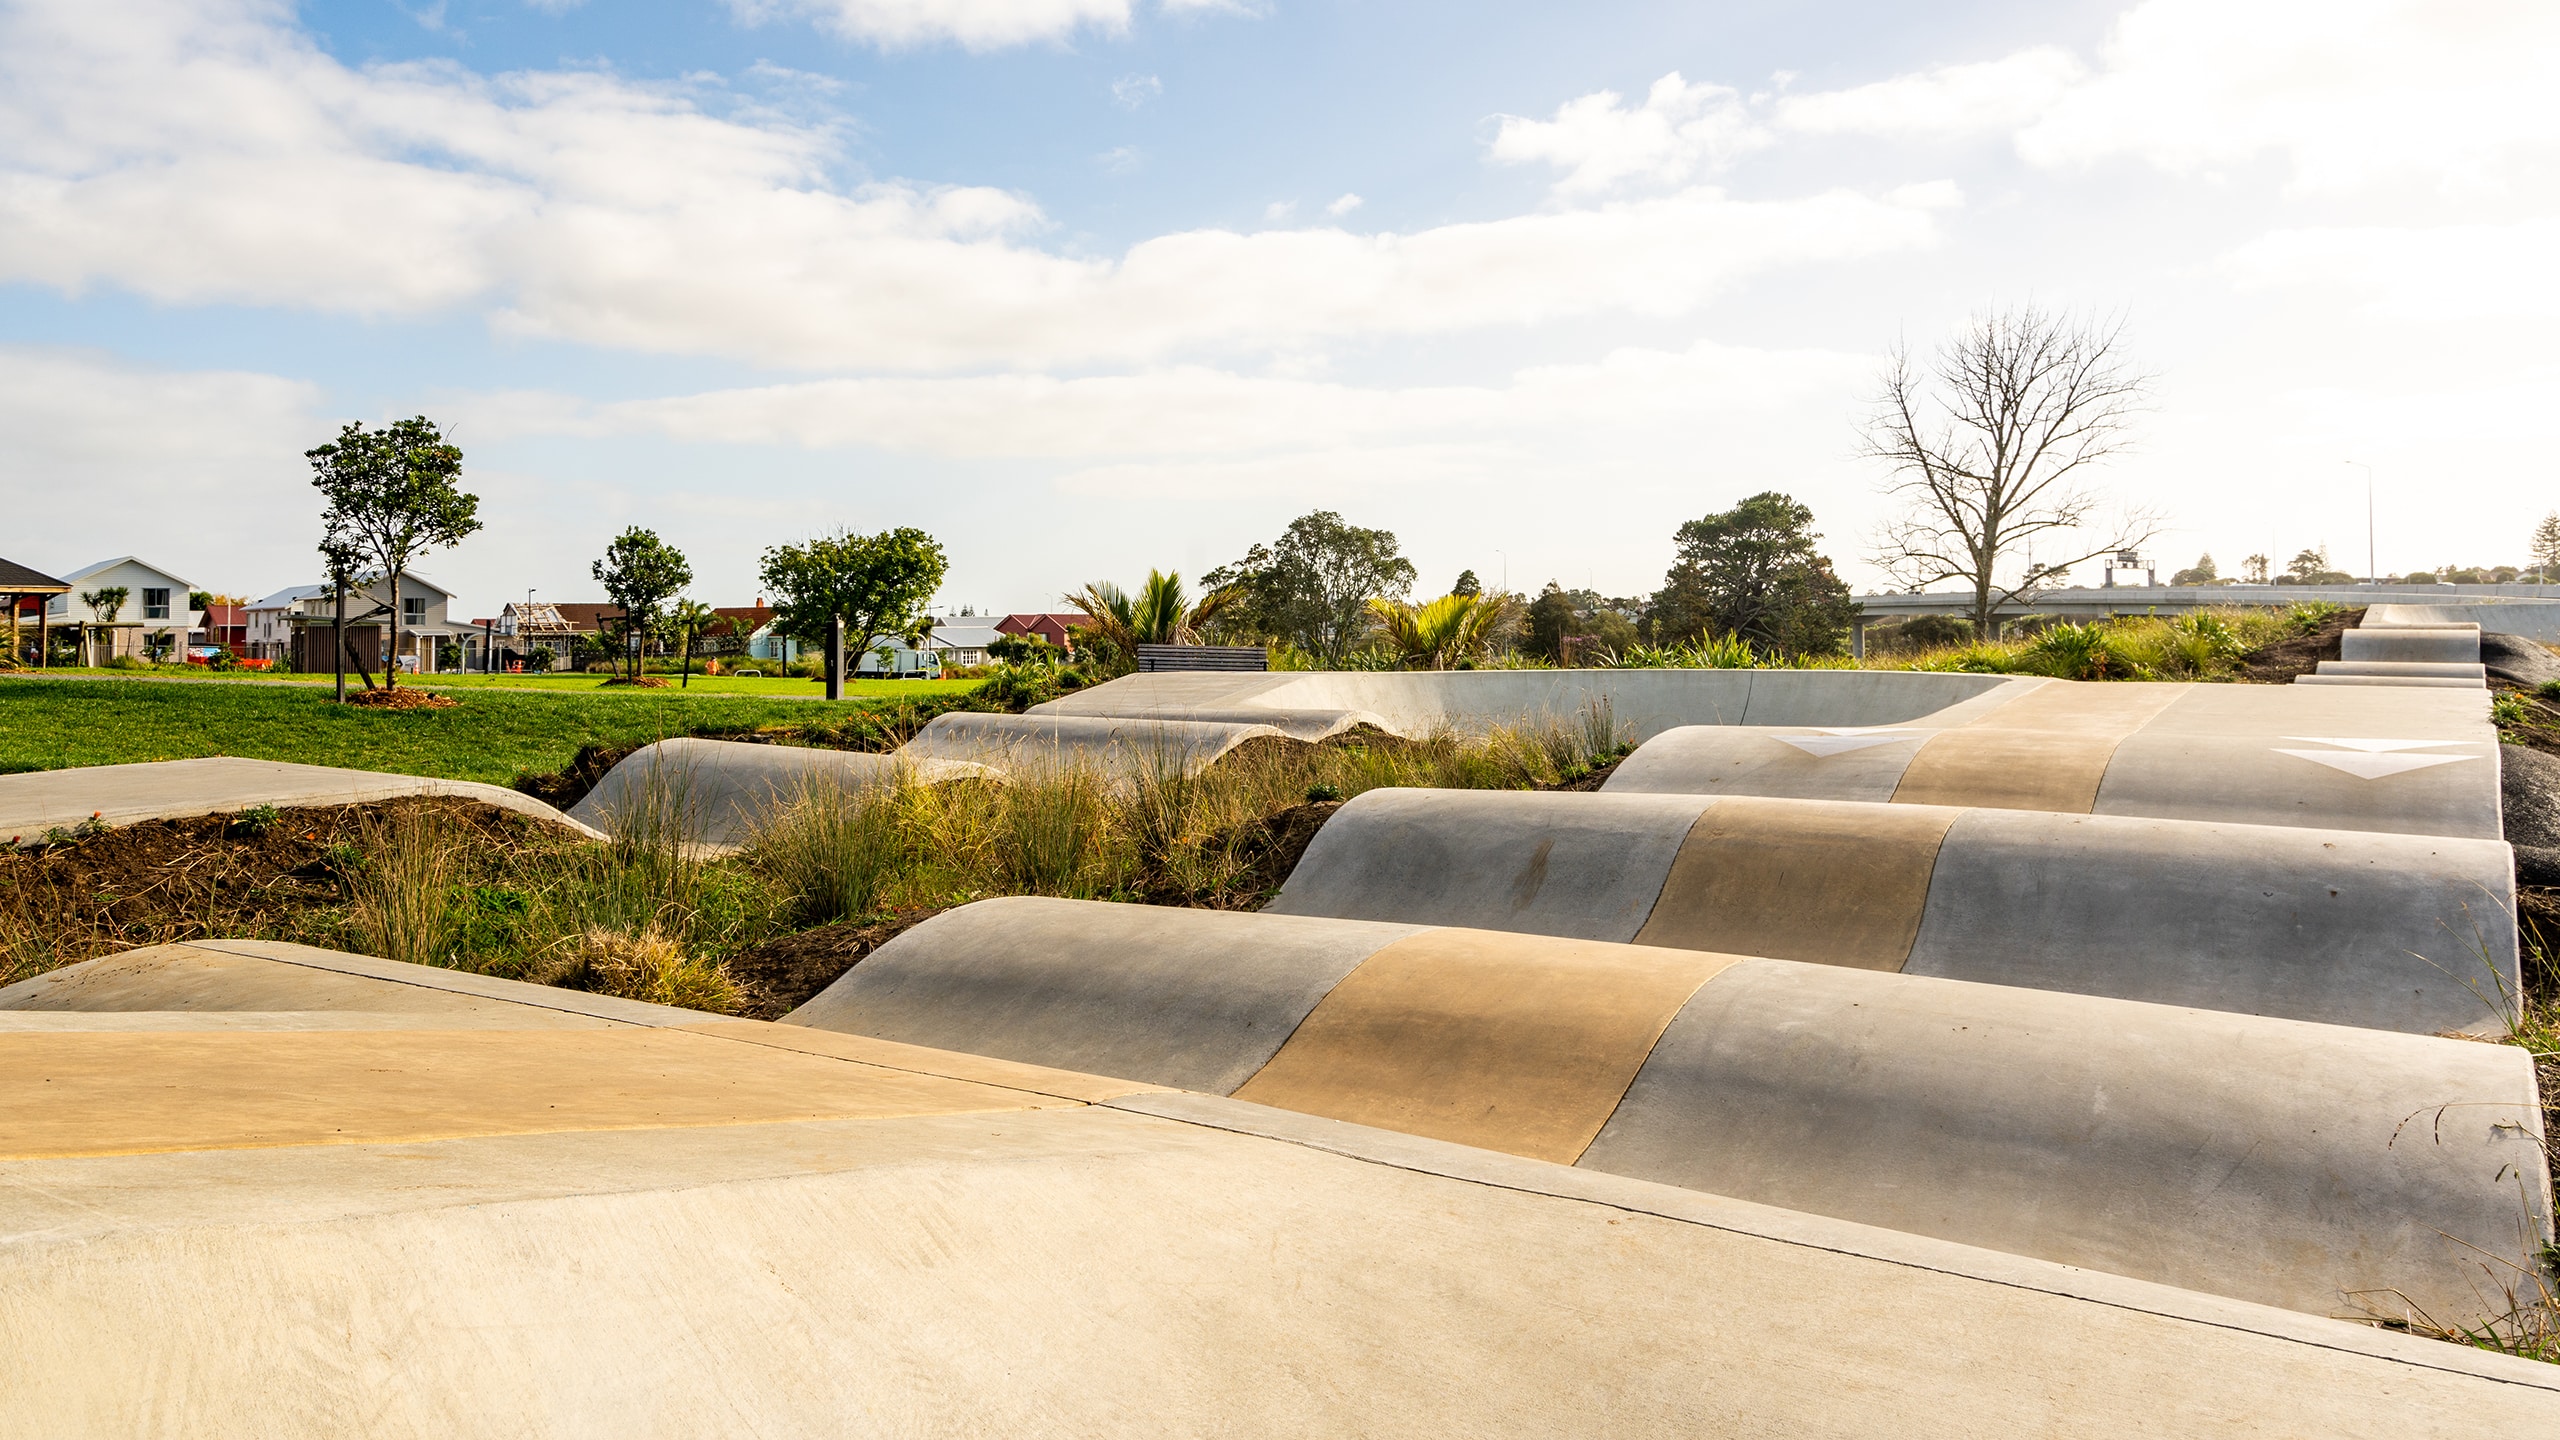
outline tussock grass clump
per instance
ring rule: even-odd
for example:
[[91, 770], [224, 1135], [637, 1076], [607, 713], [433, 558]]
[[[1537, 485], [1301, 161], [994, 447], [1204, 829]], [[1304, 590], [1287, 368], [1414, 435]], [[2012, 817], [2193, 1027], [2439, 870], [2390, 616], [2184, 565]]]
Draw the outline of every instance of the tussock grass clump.
[[439, 964], [447, 961], [446, 942], [451, 930], [451, 891], [458, 874], [462, 836], [444, 813], [427, 806], [402, 806], [363, 823], [357, 854], [343, 861], [353, 899], [348, 921], [367, 952], [406, 963]]
[[546, 958], [525, 978], [543, 983], [644, 1002], [723, 1014], [737, 1013], [744, 1001], [739, 987], [719, 961], [690, 955], [678, 940], [651, 930], [635, 934], [592, 927]]
[[2177, 616], [2122, 616], [2085, 623], [2059, 622], [2032, 628], [2022, 625], [1998, 642], [1973, 639], [1898, 655], [1878, 653], [1869, 659], [1869, 667], [1980, 673], [2040, 675], [2069, 680], [2220, 680], [2237, 675], [2243, 657], [2265, 646], [2315, 631], [2336, 606], [2298, 605], [2286, 610], [2232, 608], [2197, 611]]

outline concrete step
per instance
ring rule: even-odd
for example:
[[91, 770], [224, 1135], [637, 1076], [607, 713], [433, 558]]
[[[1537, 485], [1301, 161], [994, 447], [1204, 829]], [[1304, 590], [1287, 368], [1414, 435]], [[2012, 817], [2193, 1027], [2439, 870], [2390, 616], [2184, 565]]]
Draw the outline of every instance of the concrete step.
[[2297, 685], [2408, 687], [2427, 688], [2486, 689], [2485, 681], [2459, 678], [2416, 676], [2402, 677], [2363, 675], [2312, 674], [2294, 677]]
[[2370, 675], [2374, 676], [2485, 679], [2485, 667], [2482, 663], [2470, 662], [2350, 659], [2320, 661], [2316, 672], [2325, 675]]

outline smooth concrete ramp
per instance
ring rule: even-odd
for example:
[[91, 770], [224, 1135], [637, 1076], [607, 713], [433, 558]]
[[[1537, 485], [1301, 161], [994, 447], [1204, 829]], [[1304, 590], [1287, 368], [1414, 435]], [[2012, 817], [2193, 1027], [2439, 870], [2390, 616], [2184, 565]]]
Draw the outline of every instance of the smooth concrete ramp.
[[[357, 958], [286, 946], [229, 1001], [179, 954], [113, 964], [113, 986], [71, 978], [44, 993], [143, 999], [154, 974], [205, 1004], [179, 1012], [6, 1011], [62, 1023], [39, 1034], [0, 1029], [0, 1069], [20, 1097], [0, 1135], [0, 1338], [14, 1359], [0, 1437], [447, 1437], [457, 1435], [1556, 1435], [2406, 1435], [2461, 1424], [2529, 1435], [2560, 1425], [2560, 1372], [2498, 1355], [2010, 1255], [1206, 1096], [848, 1036], [642, 1007], [608, 1022], [558, 1009], [588, 998], [429, 970], [408, 984]], [[410, 1032], [349, 1031], [350, 1010], [251, 1010], [297, 973], [421, 993], [456, 985], [474, 1019], [417, 1009]], [[221, 942], [212, 958], [259, 958], [263, 948]]]
[[933, 719], [896, 753], [902, 759], [981, 764], [1003, 771], [1086, 769], [1116, 783], [1193, 774], [1249, 740], [1285, 734], [1274, 726], [1230, 720], [1189, 720], [948, 712]]
[[230, 757], [208, 757], [184, 760], [50, 770], [0, 776], [0, 839], [22, 844], [38, 841], [52, 828], [72, 828], [94, 817], [108, 826], [245, 811], [263, 805], [285, 808], [349, 805], [420, 796], [447, 796], [491, 805], [601, 838], [589, 825], [527, 795], [491, 784]]
[[2498, 838], [2496, 737], [2476, 694], [2393, 684], [2370, 688], [2052, 682], [1976, 714], [1968, 723], [1774, 729], [1698, 726], [1672, 730], [1641, 746], [1617, 766], [1603, 789], [1608, 793], [1725, 794], [1946, 805]]
[[1381, 789], [1359, 795], [1325, 823], [1265, 913], [1489, 929], [1734, 953], [2418, 1033], [2499, 1031], [2520, 984], [2511, 847], [2495, 841], [2021, 811], [1762, 798]]
[[747, 843], [761, 817], [817, 787], [853, 790], [910, 780], [932, 783], [987, 774], [986, 769], [966, 762], [901, 752], [888, 755], [685, 737], [655, 742], [619, 762], [569, 813], [604, 834], [674, 831], [689, 843], [711, 853], [731, 852]]
[[[1127, 1012], [1221, 1017], [1183, 1031], [1186, 1077], [1246, 1075], [1234, 1098], [1642, 1178], [1704, 1184], [1744, 1200], [1784, 1193], [1794, 1208], [2326, 1314], [2355, 1294], [2393, 1292], [2435, 1314], [2479, 1314], [2478, 1261], [2524, 1266], [2551, 1226], [2531, 1057], [2511, 1047], [1783, 961], [1453, 928], [1403, 932], [1373, 923], [1012, 898], [968, 906], [907, 931], [787, 1020], [895, 1040], [954, 1035], [1005, 1059], [1052, 1066], [1071, 1053], [1090, 1068], [1159, 1083], [1160, 1042]], [[1185, 965], [1123, 961], [1129, 953], [1192, 955]], [[2427, 1143], [2399, 1143], [2414, 1117]], [[987, 1026], [979, 1010], [1027, 1019]], [[1340, 940], [1310, 962], [1330, 925]]]

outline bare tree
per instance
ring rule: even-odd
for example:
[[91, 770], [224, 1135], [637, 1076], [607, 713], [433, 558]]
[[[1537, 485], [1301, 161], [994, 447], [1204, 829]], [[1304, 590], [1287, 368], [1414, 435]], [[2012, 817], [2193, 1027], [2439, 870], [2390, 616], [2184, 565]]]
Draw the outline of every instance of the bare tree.
[[[1950, 579], [1970, 586], [1976, 634], [1996, 638], [2002, 608], [2032, 599], [2072, 567], [2103, 554], [2136, 548], [2159, 533], [2159, 519], [2145, 509], [2110, 513], [2104, 496], [2088, 484], [2087, 470], [2125, 447], [2131, 418], [2144, 404], [2150, 380], [2121, 354], [2121, 321], [2086, 321], [2028, 306], [1979, 316], [1922, 370], [1900, 344], [1891, 355], [1874, 412], [1864, 428], [1863, 454], [1893, 467], [1883, 492], [1902, 502], [1902, 513], [1882, 525], [1872, 557], [1897, 582], [1915, 590]], [[2054, 533], [2073, 537], [2061, 555], [2033, 556], [2034, 542]], [[2013, 582], [1997, 578], [2011, 553], [2029, 552]]]

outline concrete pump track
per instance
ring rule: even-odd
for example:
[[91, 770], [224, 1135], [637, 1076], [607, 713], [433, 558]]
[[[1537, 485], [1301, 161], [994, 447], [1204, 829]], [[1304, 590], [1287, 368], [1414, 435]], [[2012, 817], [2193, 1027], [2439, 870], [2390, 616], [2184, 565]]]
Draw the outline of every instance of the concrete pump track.
[[[2292, 686], [2089, 684], [1958, 674], [1708, 671], [1130, 676], [1021, 716], [947, 715], [889, 757], [683, 739], [631, 756], [572, 813], [595, 831], [666, 822], [715, 851], [743, 843], [760, 811], [809, 789], [1089, 766], [1116, 783], [1210, 764], [1246, 740], [1574, 724], [1639, 742], [1599, 794], [1373, 790], [1337, 812], [1263, 914], [1018, 898], [979, 901], [908, 931], [779, 1024], [735, 1020], [269, 942], [201, 941], [94, 959], [0, 991], [0, 1061], [23, 1100], [0, 1135], [9, 1217], [0, 1327], [20, 1358], [0, 1435], [1322, 1433], [2393, 1435], [2560, 1423], [2560, 1370], [2350, 1321], [2481, 1325], [2548, 1264], [2553, 1206], [2532, 1064], [2500, 1035], [2521, 987], [2513, 872], [2475, 618], [2377, 606], [2323, 670]], [[223, 761], [0, 778], [0, 817], [17, 826], [420, 793], [435, 782]]]

